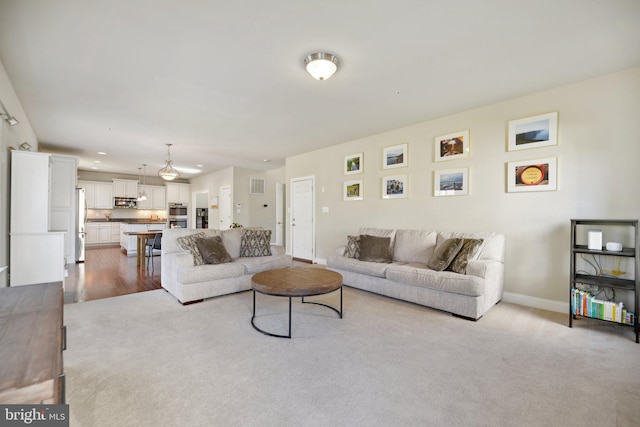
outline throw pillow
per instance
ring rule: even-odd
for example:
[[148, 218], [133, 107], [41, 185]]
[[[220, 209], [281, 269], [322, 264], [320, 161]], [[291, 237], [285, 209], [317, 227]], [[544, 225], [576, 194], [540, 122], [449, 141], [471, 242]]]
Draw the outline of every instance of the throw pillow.
[[462, 247], [463, 243], [463, 239], [459, 238], [452, 238], [446, 240], [438, 246], [436, 248], [432, 257], [427, 264], [429, 268], [436, 271], [444, 271], [454, 259]]
[[206, 237], [205, 233], [202, 232], [194, 234], [177, 238], [176, 242], [183, 251], [188, 252], [192, 254], [194, 259], [194, 265], [203, 265], [204, 261], [198, 248], [195, 242], [196, 239]]
[[392, 256], [390, 246], [391, 237], [379, 237], [367, 235], [360, 235], [360, 243], [359, 247], [360, 253], [359, 259], [362, 261], [381, 263], [392, 263]]
[[345, 250], [345, 256], [348, 258], [360, 259], [360, 236], [352, 236], [348, 235], [347, 238], [347, 244]]
[[247, 257], [270, 256], [271, 252], [270, 242], [271, 240], [271, 230], [251, 229], [244, 229], [243, 227], [241, 236], [240, 253], [240, 257]]
[[466, 274], [466, 268], [469, 260], [474, 258], [481, 245], [484, 241], [481, 239], [464, 239], [463, 246], [448, 267], [447, 270], [453, 271], [462, 274]]
[[200, 252], [205, 264], [218, 264], [230, 262], [233, 260], [227, 251], [220, 236], [213, 236], [215, 237], [203, 238], [198, 238], [194, 240]]

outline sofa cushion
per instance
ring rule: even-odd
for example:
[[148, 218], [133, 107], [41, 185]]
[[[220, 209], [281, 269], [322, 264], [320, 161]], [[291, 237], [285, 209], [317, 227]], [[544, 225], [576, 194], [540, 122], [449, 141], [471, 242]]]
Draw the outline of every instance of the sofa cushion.
[[384, 278], [388, 267], [394, 265], [402, 265], [399, 263], [378, 263], [363, 261], [336, 255], [330, 255], [327, 259], [327, 266], [331, 268], [377, 277]]
[[173, 229], [167, 228], [163, 231], [162, 242], [162, 253], [183, 252], [182, 248], [177, 244], [177, 238], [187, 236], [199, 232], [205, 233], [205, 237], [212, 237], [221, 234], [220, 230], [214, 229], [197, 229], [175, 228]]
[[185, 236], [176, 238], [176, 242], [183, 251], [191, 253], [193, 256], [195, 266], [203, 265], [204, 261], [200, 252], [196, 244], [196, 239], [205, 237], [205, 233], [201, 232], [192, 234]]
[[278, 254], [280, 255], [275, 255], [260, 257], [242, 257], [235, 260], [233, 262], [243, 265], [245, 270], [245, 274], [255, 274], [264, 271], [283, 268], [287, 268], [292, 266], [292, 260], [291, 256], [284, 254]]
[[344, 252], [344, 256], [349, 258], [360, 259], [360, 252], [359, 248], [360, 244], [360, 236], [355, 236], [347, 235], [347, 243]]
[[476, 276], [464, 275], [448, 271], [440, 271], [440, 272], [425, 268], [425, 265], [413, 264], [407, 264], [405, 265], [391, 265], [386, 272], [386, 278], [395, 282], [409, 285], [418, 286], [440, 291], [459, 294], [476, 297], [485, 294], [485, 281], [481, 278]]
[[177, 269], [177, 281], [182, 284], [196, 284], [202, 282], [208, 282], [221, 279], [225, 279], [243, 276], [245, 272], [244, 265], [231, 262], [232, 263], [216, 264], [208, 264], [196, 266], [188, 266]]
[[439, 245], [443, 241], [450, 238], [461, 238], [468, 239], [472, 238], [477, 239], [483, 239], [483, 243], [480, 248], [474, 259], [485, 260], [491, 260], [500, 262], [504, 262], [505, 242], [505, 235], [493, 232], [438, 232], [437, 244]]
[[414, 262], [418, 262], [427, 263], [432, 256], [436, 246], [437, 236], [437, 232], [433, 231], [413, 230], [396, 230], [395, 241], [393, 256], [393, 260], [407, 263]]
[[436, 271], [444, 271], [454, 259], [462, 247], [463, 243], [463, 239], [459, 238], [453, 238], [451, 239], [447, 239], [437, 246], [432, 257], [427, 264], [429, 268]]
[[198, 238], [194, 240], [200, 252], [203, 259], [206, 264], [219, 264], [229, 262], [233, 260], [226, 250], [220, 236], [213, 236], [215, 237]]
[[359, 260], [378, 263], [392, 263], [392, 254], [390, 244], [390, 237], [380, 237], [365, 235], [360, 235], [360, 253]]
[[241, 237], [242, 228], [235, 228], [222, 231], [222, 240], [227, 251], [233, 259], [240, 257], [240, 253]]
[[271, 251], [270, 243], [271, 237], [271, 230], [242, 229], [241, 236], [240, 257], [254, 257], [271, 256]]
[[390, 237], [390, 248], [392, 255], [394, 251], [395, 240], [396, 236], [396, 230], [392, 229], [380, 229], [368, 227], [361, 227], [358, 234], [361, 235], [366, 235], [380, 237]]
[[462, 247], [454, 259], [451, 263], [446, 269], [454, 272], [462, 274], [466, 274], [466, 267], [469, 260], [473, 260], [477, 254], [483, 242], [483, 239], [463, 239], [463, 243]]

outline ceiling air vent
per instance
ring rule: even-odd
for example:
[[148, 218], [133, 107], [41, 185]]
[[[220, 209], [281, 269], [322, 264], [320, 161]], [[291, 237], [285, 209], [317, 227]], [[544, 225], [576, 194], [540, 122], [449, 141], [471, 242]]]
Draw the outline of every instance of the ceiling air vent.
[[250, 180], [250, 194], [259, 195], [264, 195], [265, 193], [265, 180], [260, 178], [255, 178], [251, 177]]

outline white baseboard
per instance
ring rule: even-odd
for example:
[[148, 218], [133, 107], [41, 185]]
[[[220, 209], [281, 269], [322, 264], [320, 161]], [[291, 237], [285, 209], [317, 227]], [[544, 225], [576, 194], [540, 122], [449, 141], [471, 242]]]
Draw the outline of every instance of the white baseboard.
[[549, 300], [516, 293], [504, 292], [502, 301], [515, 304], [552, 311], [562, 313], [569, 313], [569, 303], [552, 300]]
[[326, 265], [327, 263], [327, 259], [317, 258], [312, 261], [316, 264]]

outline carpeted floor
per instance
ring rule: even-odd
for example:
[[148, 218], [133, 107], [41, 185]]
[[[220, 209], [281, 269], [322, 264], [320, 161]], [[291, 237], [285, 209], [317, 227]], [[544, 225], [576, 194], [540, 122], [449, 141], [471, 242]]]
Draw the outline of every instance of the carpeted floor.
[[[72, 426], [342, 426], [640, 426], [640, 345], [634, 342], [631, 329], [583, 319], [570, 330], [567, 316], [501, 302], [476, 323], [447, 314], [345, 287], [343, 320], [327, 308], [294, 302], [292, 340], [267, 337], [251, 328], [252, 292], [246, 292], [212, 299], [183, 307], [163, 289], [65, 306], [65, 320], [68, 330], [68, 348], [64, 354]], [[257, 324], [278, 333], [287, 333], [287, 299], [258, 295]], [[338, 303], [337, 293], [316, 299]]]

